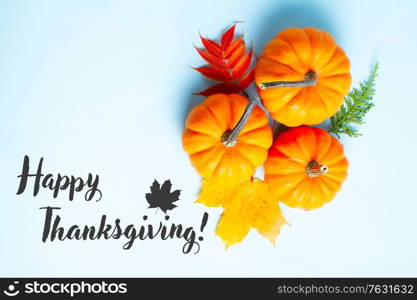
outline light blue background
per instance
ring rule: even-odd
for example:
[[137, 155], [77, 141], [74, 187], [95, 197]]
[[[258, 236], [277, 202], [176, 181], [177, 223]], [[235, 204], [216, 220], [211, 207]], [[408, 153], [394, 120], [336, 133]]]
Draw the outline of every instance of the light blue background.
[[[415, 89], [417, 64], [416, 55], [417, 1], [247, 1], [4, 1], [0, 1], [0, 134], [1, 144], [0, 167], [0, 276], [417, 276], [416, 116], [417, 100]], [[284, 228], [275, 248], [253, 231], [242, 243], [226, 251], [214, 232], [220, 209], [209, 209], [192, 203], [198, 191], [199, 179], [182, 149], [180, 139], [184, 119], [190, 108], [202, 99], [190, 94], [206, 87], [208, 82], [187, 66], [199, 66], [203, 62], [193, 48], [193, 43], [199, 46], [198, 32], [214, 38], [235, 21], [245, 21], [238, 28], [259, 52], [276, 33], [287, 27], [315, 26], [330, 31], [346, 51], [351, 61], [354, 86], [367, 76], [371, 65], [377, 60], [382, 64], [377, 83], [376, 106], [360, 129], [365, 135], [359, 139], [344, 138], [346, 153], [350, 161], [349, 177], [335, 200], [317, 211], [308, 212], [282, 207], [291, 225]], [[137, 222], [145, 212], [155, 221], [162, 216], [146, 210], [144, 195], [154, 178], [161, 180], [171, 178], [175, 188], [182, 188], [181, 206], [172, 213], [172, 221], [197, 226], [204, 211], [211, 213], [200, 252], [194, 256], [181, 254], [182, 241], [137, 241], [130, 251], [121, 250], [122, 241], [57, 242], [44, 244], [40, 241], [44, 215], [38, 208], [47, 205], [62, 206], [63, 224], [97, 224], [102, 213], [107, 213], [111, 220], [119, 216], [125, 224]], [[47, 191], [34, 199], [28, 191], [22, 196], [15, 195], [24, 154], [30, 154], [33, 169], [41, 155], [45, 157], [44, 172], [83, 175], [91, 172], [100, 174], [103, 199], [100, 203], [86, 203], [78, 198], [72, 203], [67, 202], [65, 193], [55, 201]]]

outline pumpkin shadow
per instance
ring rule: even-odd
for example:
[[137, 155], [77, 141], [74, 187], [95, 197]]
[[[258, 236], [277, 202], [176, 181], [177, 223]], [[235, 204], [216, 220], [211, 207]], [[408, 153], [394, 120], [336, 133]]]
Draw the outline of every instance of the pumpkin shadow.
[[196, 79], [192, 82], [187, 84], [189, 88], [185, 91], [185, 95], [186, 99], [181, 109], [181, 113], [180, 124], [178, 124], [180, 130], [182, 131], [184, 128], [186, 118], [189, 113], [196, 105], [201, 104], [206, 97], [198, 95], [193, 94], [195, 93], [204, 90], [211, 86], [215, 83], [214, 81], [206, 78], [194, 70]]
[[[313, 3], [291, 4], [283, 4], [271, 9], [268, 8], [268, 13], [259, 17], [259, 27], [252, 32], [256, 33], [250, 38], [253, 42], [255, 51], [260, 54], [267, 43], [275, 37], [277, 33], [287, 28], [294, 27], [314, 27], [328, 31], [337, 39], [337, 27], [329, 17], [327, 12], [321, 7]], [[206, 78], [195, 72], [195, 81], [186, 83], [189, 88], [185, 92], [186, 99], [180, 111], [181, 115], [178, 126], [181, 131], [184, 129], [185, 120], [191, 109], [202, 102], [206, 98], [201, 96], [192, 94], [205, 89], [213, 85], [217, 82]], [[227, 25], [225, 29], [230, 28]]]
[[329, 17], [330, 13], [326, 12], [325, 7], [312, 3], [292, 3], [290, 4], [285, 4], [269, 9], [267, 14], [261, 16], [257, 19], [262, 20], [258, 29], [252, 38], [255, 46], [255, 49], [259, 55], [267, 43], [275, 37], [282, 30], [293, 27], [313, 27], [327, 31], [338, 41], [338, 35], [337, 26], [333, 20]]

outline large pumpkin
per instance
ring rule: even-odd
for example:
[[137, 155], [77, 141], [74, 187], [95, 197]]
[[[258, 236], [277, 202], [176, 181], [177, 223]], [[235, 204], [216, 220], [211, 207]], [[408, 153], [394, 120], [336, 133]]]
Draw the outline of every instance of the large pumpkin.
[[248, 103], [248, 99], [237, 94], [223, 95], [225, 94], [217, 94], [209, 97], [201, 104], [193, 108], [186, 119], [185, 128], [182, 139], [184, 149], [188, 154], [192, 164], [200, 175], [204, 178], [219, 177], [236, 181], [243, 180], [247, 180], [253, 176], [256, 168], [264, 163], [268, 153], [268, 149], [272, 143], [272, 131], [268, 124], [268, 118], [264, 111], [258, 107], [255, 107], [250, 117], [238, 136], [236, 142], [232, 144], [225, 145], [224, 140], [224, 136], [233, 129], [240, 119]]
[[[342, 48], [338, 46], [332, 36], [325, 31], [313, 28], [290, 28], [279, 33], [272, 41], [268, 43], [255, 68], [255, 79], [260, 97], [264, 105], [275, 120], [289, 127], [293, 127], [305, 124], [306, 125], [318, 124], [336, 113], [340, 107], [351, 85], [350, 63]], [[294, 87], [282, 87], [266, 88], [263, 84], [273, 82], [283, 82], [302, 81], [306, 79], [314, 79], [314, 86]]]
[[289, 206], [307, 209], [312, 209], [317, 208], [330, 201], [331, 201], [340, 188], [342, 183], [347, 176], [348, 162], [344, 155], [343, 147], [338, 140], [322, 129], [303, 126], [302, 127], [294, 128], [288, 130], [279, 135], [272, 146], [265, 164], [265, 181], [270, 187], [272, 193], [281, 201]]

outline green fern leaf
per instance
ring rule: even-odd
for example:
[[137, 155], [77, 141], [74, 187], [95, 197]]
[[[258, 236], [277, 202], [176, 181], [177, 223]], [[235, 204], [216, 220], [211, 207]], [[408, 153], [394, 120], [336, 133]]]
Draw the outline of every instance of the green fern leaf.
[[339, 139], [341, 134], [345, 134], [351, 137], [357, 137], [363, 135], [351, 124], [360, 125], [364, 123], [364, 117], [374, 105], [373, 98], [375, 94], [375, 82], [379, 67], [379, 63], [375, 63], [367, 80], [359, 83], [359, 88], [353, 88], [345, 98], [345, 102], [336, 114], [330, 118], [331, 123], [329, 132], [335, 134]]

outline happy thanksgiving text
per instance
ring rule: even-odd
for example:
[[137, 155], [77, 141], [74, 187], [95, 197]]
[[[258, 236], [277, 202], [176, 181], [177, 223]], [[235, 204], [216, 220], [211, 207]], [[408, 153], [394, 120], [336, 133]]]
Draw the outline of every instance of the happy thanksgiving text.
[[[142, 215], [141, 220], [142, 224], [122, 224], [122, 222], [118, 217], [111, 222], [108, 221], [107, 215], [103, 214], [97, 225], [73, 225], [67, 228], [61, 225], [61, 217], [63, 210], [61, 206], [40, 206], [40, 210], [44, 212], [44, 223], [42, 235], [42, 242], [48, 242], [71, 240], [96, 240], [103, 239], [108, 240], [113, 239], [117, 240], [122, 239], [126, 240], [122, 248], [126, 250], [131, 249], [136, 240], [148, 240], [159, 239], [164, 240], [175, 239], [184, 241], [182, 252], [185, 254], [192, 253], [197, 254], [200, 249], [200, 243], [204, 237], [196, 235], [202, 234], [209, 215], [205, 212], [198, 231], [191, 226], [187, 227], [183, 225], [174, 223], [168, 224], [170, 218], [167, 214], [159, 223], [154, 224], [148, 223], [151, 219], [146, 215]], [[23, 160], [22, 172], [17, 176], [19, 183], [16, 195], [32, 192], [34, 197], [38, 196], [39, 192], [43, 189], [52, 193], [52, 198], [55, 199], [62, 193], [66, 192], [68, 196], [68, 200], [75, 204], [74, 197], [79, 194], [83, 196], [84, 201], [91, 201], [98, 202], [102, 200], [103, 194], [99, 186], [100, 180], [99, 175], [88, 174], [86, 178], [70, 175], [53, 174], [44, 172], [43, 169], [44, 157], [40, 158], [36, 170], [31, 169], [29, 156], [26, 155]]]

